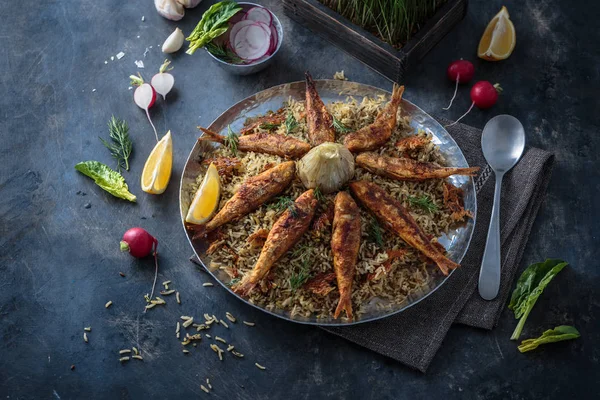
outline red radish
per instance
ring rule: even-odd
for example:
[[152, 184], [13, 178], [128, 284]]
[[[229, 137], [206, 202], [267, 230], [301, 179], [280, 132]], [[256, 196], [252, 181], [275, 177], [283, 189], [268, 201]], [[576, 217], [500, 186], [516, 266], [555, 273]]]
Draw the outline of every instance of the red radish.
[[[265, 24], [261, 22], [256, 22], [254, 23], [243, 27], [236, 32], [235, 36], [232, 37], [232, 46], [237, 55], [241, 58], [248, 61], [254, 61], [264, 56], [269, 51], [271, 44], [271, 35], [269, 27]], [[239, 24], [246, 21], [242, 21]]]
[[250, 20], [258, 22], [264, 22], [267, 26], [271, 25], [272, 21], [272, 16], [269, 10], [262, 7], [254, 7], [249, 9], [245, 15], [243, 19], [246, 20]]
[[156, 93], [153, 87], [149, 84], [144, 82], [144, 80], [138, 72], [138, 76], [132, 75], [130, 77], [132, 86], [138, 86], [134, 92], [134, 101], [136, 105], [145, 111], [148, 119], [154, 131], [157, 142], [158, 142], [158, 137], [156, 129], [150, 117], [148, 110], [154, 105], [156, 98]]
[[172, 61], [166, 60], [161, 66], [158, 74], [154, 75], [151, 81], [151, 85], [157, 93], [161, 94], [164, 100], [166, 100], [166, 96], [174, 86], [174, 78], [171, 74], [167, 72], [174, 68], [167, 68]]
[[455, 90], [452, 98], [448, 107], [442, 109], [449, 110], [456, 96], [459, 83], [467, 83], [473, 78], [474, 74], [474, 68], [473, 64], [469, 61], [460, 59], [462, 60], [453, 61], [448, 67], [447, 72], [448, 78], [452, 81], [456, 82], [455, 86]]
[[[153, 253], [155, 264], [155, 273], [154, 280], [150, 296], [152, 300], [156, 284], [158, 272], [158, 257], [157, 248], [158, 242], [156, 238], [155, 238], [142, 228], [134, 227], [125, 232], [120, 243], [120, 248], [123, 252], [128, 251], [133, 256], [137, 258], [144, 258]], [[146, 312], [147, 308], [143, 310]]]
[[447, 127], [456, 124], [472, 110], [473, 106], [476, 106], [481, 109], [487, 109], [493, 106], [497, 101], [499, 93], [501, 93], [502, 89], [498, 83], [493, 85], [487, 81], [480, 81], [473, 85], [470, 94], [472, 104], [465, 114], [464, 114], [457, 120], [451, 124], [445, 126]]

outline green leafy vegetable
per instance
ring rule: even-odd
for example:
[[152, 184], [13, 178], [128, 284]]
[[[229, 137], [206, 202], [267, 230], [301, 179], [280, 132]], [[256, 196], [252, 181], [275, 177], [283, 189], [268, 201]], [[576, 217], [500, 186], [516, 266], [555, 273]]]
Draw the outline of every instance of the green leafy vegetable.
[[93, 179], [97, 185], [114, 196], [117, 197], [134, 202], [136, 201], [136, 196], [129, 192], [128, 187], [122, 175], [118, 172], [113, 170], [106, 165], [96, 161], [86, 161], [78, 163], [75, 167], [76, 170]]
[[234, 133], [229, 125], [228, 126], [228, 131], [227, 136], [224, 137], [224, 143], [229, 149], [233, 154], [235, 156], [237, 156], [239, 138], [237, 134]]
[[293, 217], [297, 217], [297, 212], [294, 201], [288, 196], [279, 196], [276, 203], [272, 203], [267, 207], [274, 209], [278, 212], [282, 212], [287, 209], [288, 209]]
[[439, 210], [438, 206], [434, 203], [433, 202], [429, 196], [425, 195], [424, 195], [420, 197], [408, 196], [407, 198], [408, 202], [413, 206], [417, 206], [428, 212], [435, 212]]
[[189, 47], [186, 53], [191, 55], [198, 49], [202, 47], [227, 31], [229, 19], [243, 9], [234, 1], [223, 1], [213, 5], [203, 14], [202, 18], [190, 35], [186, 40], [190, 42]]
[[302, 262], [302, 263], [299, 273], [293, 273], [290, 278], [290, 286], [294, 291], [301, 287], [311, 276], [309, 266], [310, 255], [311, 247], [305, 244], [306, 245], [298, 246], [292, 253], [292, 258], [294, 259], [300, 257]]
[[288, 134], [295, 130], [298, 126], [299, 125], [293, 114], [294, 113], [288, 112], [286, 118], [285, 123], [286, 131]]
[[228, 47], [224, 44], [220, 45], [214, 43], [214, 42], [210, 42], [205, 45], [206, 50], [221, 60], [231, 64], [240, 64], [244, 61]]
[[99, 138], [105, 147], [109, 149], [113, 158], [117, 161], [117, 170], [120, 172], [122, 168], [128, 171], [129, 169], [129, 160], [132, 150], [132, 142], [129, 136], [129, 128], [127, 122], [116, 118], [113, 116], [108, 124], [109, 128], [109, 135], [112, 141], [112, 144], [103, 139]]
[[562, 325], [546, 331], [538, 338], [523, 340], [517, 349], [522, 353], [536, 349], [539, 345], [574, 339], [580, 337], [579, 331], [575, 328], [571, 326]]
[[333, 125], [332, 125], [337, 132], [340, 133], [347, 133], [353, 130], [347, 127], [334, 117], [333, 118]]
[[368, 226], [368, 237], [371, 242], [376, 244], [379, 248], [383, 249], [384, 244], [383, 241], [383, 230], [376, 219], [372, 218], [371, 219]]
[[268, 130], [272, 130], [277, 129], [280, 125], [281, 124], [268, 123], [264, 123], [259, 126], [262, 129]]
[[513, 292], [508, 308], [512, 310], [519, 322], [511, 337], [511, 340], [517, 340], [521, 333], [527, 318], [540, 295], [548, 284], [568, 263], [559, 259], [548, 259], [544, 262], [530, 265], [521, 275]]

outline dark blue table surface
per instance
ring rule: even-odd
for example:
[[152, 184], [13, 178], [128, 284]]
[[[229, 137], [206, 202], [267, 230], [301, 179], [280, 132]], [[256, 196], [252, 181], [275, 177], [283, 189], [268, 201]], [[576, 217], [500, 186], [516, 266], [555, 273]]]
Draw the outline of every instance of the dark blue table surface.
[[[204, 395], [199, 386], [208, 377], [215, 388], [209, 396], [225, 399], [340, 398], [396, 399], [401, 398], [593, 398], [599, 378], [598, 263], [599, 113], [599, 8], [587, 1], [530, 0], [506, 3], [517, 30], [517, 46], [509, 60], [492, 64], [475, 58], [476, 45], [487, 22], [502, 6], [502, 1], [471, 2], [466, 18], [406, 77], [406, 97], [431, 113], [455, 119], [469, 107], [468, 87], [462, 87], [451, 112], [442, 112], [454, 88], [444, 75], [448, 62], [462, 57], [474, 61], [477, 78], [501, 83], [505, 91], [496, 106], [486, 111], [474, 110], [464, 122], [481, 128], [494, 114], [511, 113], [524, 123], [529, 144], [554, 152], [557, 161], [546, 199], [537, 219], [521, 267], [551, 257], [561, 257], [571, 264], [545, 291], [529, 318], [524, 334], [531, 337], [559, 324], [574, 324], [583, 336], [576, 341], [556, 344], [525, 355], [518, 353], [514, 342], [508, 340], [516, 322], [506, 310], [492, 332], [455, 326], [425, 375], [312, 327], [297, 325], [267, 316], [239, 302], [219, 287], [202, 287], [210, 279], [187, 261], [191, 251], [179, 221], [178, 181], [184, 161], [198, 134], [195, 125], [207, 125], [230, 105], [264, 88], [301, 79], [308, 68], [316, 78], [330, 78], [342, 68], [350, 79], [388, 89], [392, 83], [285, 16], [278, 0], [256, 0], [272, 8], [284, 24], [285, 42], [275, 64], [257, 76], [235, 77], [221, 70], [201, 51], [190, 57], [181, 52], [172, 57], [177, 89], [151, 112], [159, 133], [171, 129], [174, 139], [174, 169], [171, 184], [162, 196], [145, 195], [139, 188], [139, 177], [145, 160], [156, 141], [143, 112], [134, 105], [127, 77], [138, 70], [133, 61], [142, 59], [147, 67], [141, 71], [148, 79], [165, 57], [157, 47], [177, 25], [188, 33], [212, 1], [208, 0], [176, 24], [158, 16], [151, 1], [29, 0], [0, 3], [2, 54], [0, 58], [0, 277], [0, 398], [75, 398], [174, 398], [186, 394]], [[134, 144], [131, 171], [124, 174], [139, 202], [135, 205], [109, 196], [72, 168], [77, 162], [90, 159], [113, 163], [97, 136], [107, 137], [107, 122], [112, 114], [129, 121]], [[222, 316], [226, 311], [257, 324], [252, 328], [238, 324], [211, 332], [233, 342], [247, 356], [242, 361], [228, 357], [221, 363], [205, 342], [185, 356], [175, 336], [175, 324], [181, 314], [200, 316], [206, 312]], [[156, 235], [160, 243], [160, 282], [170, 279], [181, 293], [183, 305], [171, 303], [144, 316], [141, 312], [153, 275], [152, 260], [138, 261], [118, 252], [118, 241], [125, 230], [138, 224]], [[118, 350], [136, 345], [142, 349], [145, 360], [119, 365]], [[82, 341], [83, 326], [92, 326], [88, 345]], [[121, 50], [126, 54], [121, 60], [109, 60]], [[256, 369], [254, 361], [267, 366], [266, 372]], [[114, 304], [108, 311], [103, 305], [110, 299]]]

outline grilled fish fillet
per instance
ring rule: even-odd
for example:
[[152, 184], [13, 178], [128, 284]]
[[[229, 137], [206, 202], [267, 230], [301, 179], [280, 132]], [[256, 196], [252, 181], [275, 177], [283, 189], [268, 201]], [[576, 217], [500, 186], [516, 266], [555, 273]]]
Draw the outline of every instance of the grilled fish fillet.
[[335, 142], [335, 131], [333, 127], [333, 118], [326, 108], [315, 87], [315, 84], [309, 72], [306, 72], [306, 105], [305, 105], [309, 139], [313, 147], [326, 142]]
[[[238, 150], [246, 152], [249, 151], [274, 155], [287, 158], [300, 158], [306, 154], [312, 147], [307, 143], [289, 136], [262, 132], [261, 133], [251, 134], [242, 136], [238, 136], [238, 142], [237, 146]], [[207, 135], [199, 138], [198, 141], [209, 141], [223, 144], [225, 140], [223, 136], [202, 127], [197, 127]]]
[[354, 132], [348, 134], [344, 139], [344, 144], [352, 153], [375, 150], [385, 144], [390, 138], [397, 122], [397, 114], [404, 90], [404, 86], [400, 86], [394, 84], [392, 97], [390, 101], [379, 114], [373, 123]]
[[360, 212], [357, 205], [348, 192], [340, 192], [336, 195], [335, 202], [332, 237], [331, 242], [331, 246], [334, 262], [334, 268], [336, 275], [340, 299], [334, 314], [336, 320], [343, 310], [350, 320], [353, 318], [351, 297], [352, 293], [352, 286], [356, 268], [356, 264], [360, 245], [361, 231], [361, 225]]
[[439, 167], [431, 163], [420, 162], [407, 158], [398, 158], [381, 155], [373, 152], [360, 153], [356, 158], [356, 164], [374, 174], [397, 180], [418, 181], [429, 179], [445, 178], [454, 175], [462, 175], [475, 176], [480, 167], [459, 168]]
[[399, 235], [401, 239], [414, 248], [418, 250], [434, 262], [435, 262], [444, 275], [448, 274], [449, 270], [460, 266], [449, 259], [430, 241], [414, 219], [404, 207], [395, 199], [386, 193], [386, 191], [379, 186], [373, 183], [365, 181], [357, 181], [349, 184], [351, 190], [355, 197], [361, 203], [372, 212], [379, 221], [388, 229]]
[[236, 293], [247, 296], [254, 288], [267, 274], [276, 262], [292, 247], [297, 243], [308, 229], [315, 212], [318, 202], [314, 195], [314, 190], [310, 189], [298, 197], [294, 203], [293, 208], [285, 211], [274, 224], [268, 235], [259, 257], [253, 269], [234, 289]]
[[220, 211], [205, 225], [190, 225], [191, 229], [197, 232], [194, 238], [198, 238], [211, 231], [221, 226], [244, 216], [256, 209], [267, 201], [280, 193], [289, 186], [295, 175], [295, 164], [292, 160], [280, 164], [246, 180], [237, 191], [226, 203]]

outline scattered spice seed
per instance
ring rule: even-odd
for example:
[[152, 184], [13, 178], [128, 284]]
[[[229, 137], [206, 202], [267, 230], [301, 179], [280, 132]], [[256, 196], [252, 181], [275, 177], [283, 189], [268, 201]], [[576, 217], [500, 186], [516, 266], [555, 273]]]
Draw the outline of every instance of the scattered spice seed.
[[233, 323], [237, 322], [236, 321], [236, 319], [231, 313], [227, 312], [226, 313], [226, 318]]
[[128, 356], [123, 357], [119, 358], [119, 361], [122, 362], [129, 361], [130, 359], [130, 357]]
[[143, 360], [142, 356], [138, 355], [133, 355], [132, 358], [135, 359]]
[[220, 322], [219, 323], [224, 326], [224, 327], [228, 329], [229, 327], [222, 319], [218, 321]]
[[205, 287], [212, 287], [215, 285], [211, 284], [213, 283], [207, 282], [202, 285]]
[[255, 323], [251, 322], [243, 321], [244, 324], [251, 327], [255, 326]]
[[91, 327], [84, 327], [84, 331], [89, 332], [91, 332]]
[[160, 291], [161, 296], [162, 295], [166, 295], [164, 296], [170, 295], [176, 292], [174, 291], [176, 290], [167, 290], [163, 291]]
[[178, 304], [181, 304], [180, 296], [179, 292], [176, 292], [176, 300]]
[[203, 391], [207, 393], [210, 393], [209, 389], [208, 389], [203, 385], [200, 386]]
[[184, 328], [186, 328], [190, 326], [193, 322], [193, 318], [191, 318], [187, 320], [182, 324]]
[[135, 354], [138, 355], [139, 355], [139, 352], [137, 348], [135, 347], [132, 348], [132, 349]]
[[257, 363], [255, 363], [255, 366], [260, 369], [262, 370], [266, 370], [266, 367], [263, 366]]
[[73, 371], [74, 369], [75, 371], [75, 365], [71, 365], [70, 369]]
[[215, 340], [221, 342], [225, 344], [227, 344], [227, 343], [223, 338], [216, 336], [215, 335]]
[[123, 355], [121, 354], [127, 354], [131, 353], [131, 350], [129, 349], [122, 349], [124, 350], [120, 350], [119, 353], [119, 354]]
[[126, 276], [123, 272], [119, 272], [119, 275], [122, 277], [126, 277]]
[[88, 344], [88, 339], [87, 334], [85, 331], [83, 334], [83, 338], [86, 344], [87, 342]]
[[184, 349], [181, 351], [185, 354], [189, 354], [189, 351], [185, 349]]
[[108, 301], [105, 305], [105, 308], [109, 308], [113, 303], [112, 301]]

